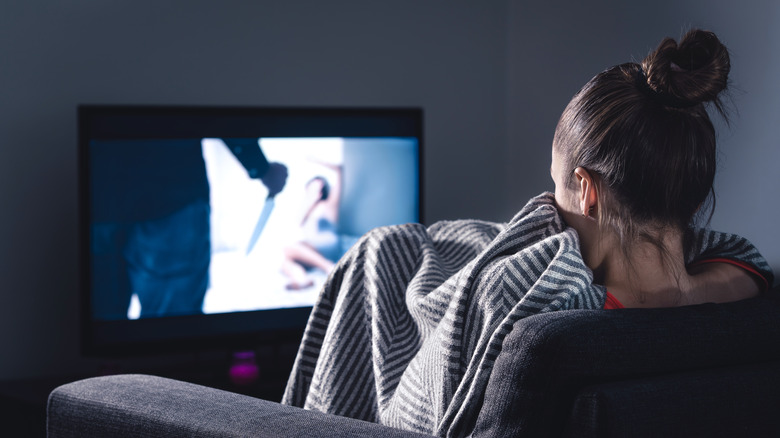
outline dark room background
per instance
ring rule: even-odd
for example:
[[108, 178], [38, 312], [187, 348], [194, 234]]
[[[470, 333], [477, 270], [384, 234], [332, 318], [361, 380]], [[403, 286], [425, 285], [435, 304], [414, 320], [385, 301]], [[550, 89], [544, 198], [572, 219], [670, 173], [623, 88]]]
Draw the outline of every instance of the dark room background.
[[719, 123], [721, 153], [717, 185], [718, 201], [712, 227], [746, 236], [761, 249], [777, 272], [780, 267], [780, 236], [775, 225], [778, 215], [780, 111], [780, 3], [770, 0], [735, 3], [729, 0], [632, 2], [607, 0], [585, 2], [397, 0], [390, 2], [355, 0], [227, 1], [117, 1], [79, 0], [67, 2], [33, 0], [0, 5], [0, 148], [0, 197], [4, 211], [0, 220], [0, 380], [88, 372], [99, 364], [79, 357], [77, 248], [76, 107], [79, 103], [290, 106], [419, 106], [425, 110], [425, 208], [427, 221], [468, 217], [504, 222], [530, 197], [552, 187], [549, 175], [550, 142], [557, 119], [570, 97], [592, 76], [610, 65], [640, 59], [665, 36], [679, 37], [686, 28], [699, 27], [715, 31], [732, 51], [733, 118], [730, 126]]

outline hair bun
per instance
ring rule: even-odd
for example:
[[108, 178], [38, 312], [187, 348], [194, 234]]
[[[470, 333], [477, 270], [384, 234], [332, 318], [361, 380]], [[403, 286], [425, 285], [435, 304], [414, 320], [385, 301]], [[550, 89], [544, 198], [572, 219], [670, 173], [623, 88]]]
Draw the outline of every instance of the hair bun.
[[685, 34], [678, 44], [672, 38], [665, 38], [654, 51], [649, 54], [641, 63], [648, 87], [659, 95], [671, 97], [668, 101], [681, 103], [673, 106], [684, 107], [706, 102], [713, 102], [721, 109], [719, 94], [727, 88], [730, 61], [728, 51], [713, 32], [694, 29]]

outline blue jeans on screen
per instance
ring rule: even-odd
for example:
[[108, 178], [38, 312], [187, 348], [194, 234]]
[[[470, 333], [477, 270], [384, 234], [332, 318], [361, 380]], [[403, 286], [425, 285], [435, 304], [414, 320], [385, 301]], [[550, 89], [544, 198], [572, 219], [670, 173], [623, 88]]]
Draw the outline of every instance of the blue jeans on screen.
[[92, 256], [93, 317], [106, 320], [127, 319], [130, 298], [134, 292], [140, 301], [142, 318], [176, 315], [193, 315], [202, 313], [203, 300], [209, 284], [210, 246], [210, 207], [206, 201], [197, 201], [166, 217], [134, 223], [106, 223], [94, 225], [92, 229]]

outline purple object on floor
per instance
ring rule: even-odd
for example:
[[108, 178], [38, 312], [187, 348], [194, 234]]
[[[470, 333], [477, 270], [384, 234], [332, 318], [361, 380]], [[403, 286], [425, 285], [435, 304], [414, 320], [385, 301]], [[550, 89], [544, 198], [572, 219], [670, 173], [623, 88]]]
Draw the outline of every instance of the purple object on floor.
[[233, 354], [233, 361], [230, 367], [229, 372], [230, 381], [234, 384], [240, 386], [249, 385], [257, 381], [260, 371], [255, 359], [255, 353], [250, 351], [246, 351], [244, 352], [238, 352]]

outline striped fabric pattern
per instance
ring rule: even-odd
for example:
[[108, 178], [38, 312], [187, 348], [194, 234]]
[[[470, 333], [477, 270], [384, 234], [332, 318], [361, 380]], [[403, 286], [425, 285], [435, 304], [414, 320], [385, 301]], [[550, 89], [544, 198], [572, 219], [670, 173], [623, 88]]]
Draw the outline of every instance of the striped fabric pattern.
[[[576, 231], [566, 227], [556, 210], [552, 193], [544, 193], [532, 199], [509, 223], [501, 224], [474, 220], [442, 221], [427, 228], [419, 224], [382, 227], [368, 233], [339, 261], [314, 306], [282, 401], [287, 404], [441, 436], [463, 436], [476, 417], [493, 365], [514, 322], [532, 314], [569, 309], [601, 309], [607, 296], [603, 286], [596, 285], [581, 256]], [[733, 257], [772, 272], [752, 245], [736, 236], [702, 230], [695, 233], [694, 253]]]

